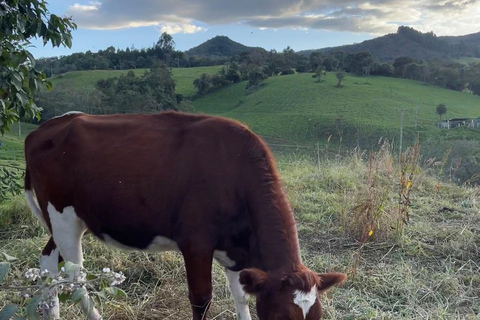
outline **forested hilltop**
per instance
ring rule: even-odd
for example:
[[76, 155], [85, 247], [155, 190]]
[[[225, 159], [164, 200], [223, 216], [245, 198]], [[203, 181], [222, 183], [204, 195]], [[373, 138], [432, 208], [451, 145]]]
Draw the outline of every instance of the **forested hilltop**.
[[410, 27], [404, 26], [400, 26], [396, 33], [389, 34], [359, 43], [342, 46], [300, 51], [301, 54], [308, 55], [314, 51], [319, 51], [326, 54], [337, 51], [342, 51], [348, 53], [369, 52], [378, 60], [384, 62], [392, 62], [397, 58], [403, 56], [408, 56], [417, 60], [448, 59], [456, 59], [464, 57], [469, 57], [480, 58], [480, 32], [462, 36], [437, 36], [432, 32], [422, 33]]
[[[39, 59], [36, 68], [46, 73], [48, 77], [75, 71], [96, 70], [125, 70], [153, 68], [158, 60], [173, 68], [184, 68], [204, 66], [219, 66], [234, 63], [241, 80], [247, 80], [252, 68], [260, 69], [260, 78], [274, 75], [285, 74], [294, 71], [299, 73], [325, 71], [342, 71], [359, 75], [377, 75], [418, 80], [456, 91], [466, 91], [480, 95], [480, 33], [457, 37], [437, 37], [433, 32], [422, 33], [411, 28], [401, 26], [395, 34], [391, 34], [354, 45], [317, 50], [296, 52], [287, 45], [281, 52], [259, 48], [247, 47], [224, 36], [218, 36], [200, 45], [185, 52], [175, 49], [175, 42], [170, 34], [164, 33], [152, 47], [139, 49], [134, 48], [116, 49], [112, 46], [94, 53], [90, 51], [83, 53], [76, 53], [66, 56]], [[238, 76], [233, 75], [225, 81], [218, 81], [212, 87], [220, 87], [236, 81]]]

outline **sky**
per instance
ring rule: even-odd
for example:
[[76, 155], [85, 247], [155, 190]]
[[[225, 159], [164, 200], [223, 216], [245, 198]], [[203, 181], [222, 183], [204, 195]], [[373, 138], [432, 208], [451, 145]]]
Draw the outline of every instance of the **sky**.
[[62, 16], [71, 16], [78, 27], [73, 33], [73, 45], [71, 49], [61, 47], [53, 48], [49, 43], [45, 46], [38, 40], [34, 40], [31, 51], [36, 58], [66, 55], [76, 52], [97, 51], [112, 46], [123, 49], [133, 47], [138, 49], [150, 47], [157, 41], [163, 32], [171, 34], [178, 50], [185, 51], [218, 35], [222, 35], [248, 46], [259, 46], [269, 50], [273, 49], [280, 51], [289, 46], [296, 51], [357, 43], [390, 33], [396, 32], [398, 26], [405, 25], [423, 32], [433, 31], [437, 36], [450, 35], [462, 35], [480, 32], [480, 0], [346, 0], [159, 0], [47, 0], [50, 13]]

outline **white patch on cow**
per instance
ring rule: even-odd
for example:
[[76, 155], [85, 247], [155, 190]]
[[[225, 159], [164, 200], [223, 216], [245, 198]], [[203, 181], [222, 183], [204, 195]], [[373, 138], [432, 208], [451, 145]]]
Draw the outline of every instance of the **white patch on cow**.
[[70, 111], [68, 112], [67, 112], [61, 115], [53, 117], [52, 119], [53, 119], [69, 115], [76, 114], [84, 114], [84, 112], [76, 111]]
[[[141, 251], [155, 252], [172, 251], [179, 251], [177, 244], [172, 240], [162, 236], [156, 236], [148, 246]], [[125, 245], [109, 236], [108, 234], [102, 234], [102, 236], [106, 244], [106, 245], [117, 248], [122, 250], [131, 251], [137, 251], [141, 249], [132, 247]]]
[[32, 212], [44, 227], [48, 229], [47, 225], [40, 208], [37, 201], [36, 200], [33, 191], [29, 190], [25, 190], [25, 196], [27, 200], [29, 206]]
[[215, 250], [214, 253], [214, 257], [221, 265], [225, 267], [230, 268], [234, 267], [236, 263], [228, 257], [226, 251]]
[[158, 252], [163, 251], [179, 251], [179, 249], [177, 245], [177, 243], [172, 240], [162, 236], [156, 236], [151, 243], [146, 249], [146, 251]]
[[[57, 247], [48, 255], [42, 255], [40, 258], [40, 267], [41, 271], [48, 270], [50, 275], [54, 276], [58, 275], [58, 271], [59, 251]], [[55, 289], [50, 290], [46, 287], [43, 291], [44, 294], [53, 296], [53, 307], [43, 310], [43, 314], [49, 318], [47, 319], [60, 319], [60, 306], [58, 296], [56, 296]]]
[[[57, 247], [64, 260], [83, 266], [83, 255], [81, 243], [82, 236], [87, 229], [86, 225], [77, 215], [73, 206], [65, 207], [62, 212], [57, 211], [51, 203], [48, 203], [47, 209], [52, 227], [52, 236]], [[88, 320], [98, 320], [103, 319], [95, 306], [87, 316]], [[85, 294], [81, 299], [81, 303], [84, 314], [88, 309], [89, 299], [89, 295]], [[73, 280], [77, 274], [78, 270], [70, 274], [70, 280]], [[58, 301], [57, 297], [53, 298]], [[55, 317], [51, 319], [59, 319]]]
[[234, 301], [237, 318], [237, 320], [251, 320], [251, 316], [249, 310], [246, 294], [242, 287], [239, 280], [239, 276], [240, 272], [232, 271], [226, 268], [226, 276], [228, 280], [230, 290], [232, 294]]
[[83, 255], [81, 245], [81, 239], [87, 228], [84, 222], [78, 218], [74, 209], [72, 206], [65, 207], [62, 212], [58, 212], [52, 204], [48, 203], [47, 211], [48, 211], [52, 228], [52, 235], [55, 243], [65, 261], [70, 261], [76, 264], [83, 265]]
[[42, 255], [40, 258], [40, 265], [41, 271], [48, 270], [50, 274], [55, 276], [58, 272], [59, 255], [59, 251], [57, 247], [49, 254], [51, 255]]
[[301, 290], [296, 290], [294, 293], [294, 303], [300, 307], [303, 313], [304, 319], [308, 313], [310, 309], [314, 304], [316, 300], [317, 296], [317, 289], [315, 285], [314, 285], [309, 292], [299, 291]]

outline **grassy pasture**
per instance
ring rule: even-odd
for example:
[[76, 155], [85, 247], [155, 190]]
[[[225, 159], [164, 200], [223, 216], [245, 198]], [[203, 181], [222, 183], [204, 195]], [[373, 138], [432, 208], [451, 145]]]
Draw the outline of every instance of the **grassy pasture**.
[[[58, 76], [54, 76], [51, 80], [53, 86], [57, 85], [72, 86], [70, 87], [80, 88], [87, 93], [93, 91], [95, 88], [95, 84], [98, 80], [115, 77], [128, 73], [129, 70], [93, 70], [91, 71], [83, 71], [69, 72]], [[221, 66], [214, 66], [210, 67], [184, 68], [172, 68], [173, 77], [176, 81], [176, 92], [188, 96], [193, 96], [196, 92], [192, 82], [203, 73], [212, 74], [218, 72], [221, 68]], [[142, 74], [148, 69], [132, 69], [137, 76]]]
[[[319, 272], [338, 271], [347, 273], [350, 279], [342, 286], [321, 297], [326, 319], [446, 319], [479, 319], [480, 308], [480, 189], [461, 187], [438, 181], [426, 170], [418, 173], [411, 195], [411, 219], [402, 238], [382, 240], [374, 238], [363, 247], [356, 267], [356, 254], [359, 244], [343, 226], [342, 221], [348, 219], [365, 186], [366, 166], [366, 155], [352, 154], [342, 158], [323, 159], [319, 165], [301, 153], [292, 152], [288, 154], [278, 154], [278, 166], [297, 221], [303, 259], [307, 266]], [[124, 272], [128, 280], [120, 286], [128, 293], [130, 299], [123, 301], [108, 300], [100, 307], [105, 319], [187, 319], [190, 315], [183, 261], [178, 253], [157, 253], [126, 252], [108, 248], [88, 234], [83, 241], [86, 268], [98, 271], [105, 267]], [[38, 267], [38, 256], [48, 237], [28, 209], [22, 196], [0, 204], [0, 250], [18, 258], [7, 281], [11, 285], [15, 278], [20, 278], [28, 267]], [[218, 264], [214, 262], [214, 299], [209, 319], [234, 319], [233, 301], [228, 291], [224, 275]], [[22, 140], [13, 132], [1, 139], [9, 149], [0, 149], [0, 159], [22, 163], [17, 156], [22, 153]], [[82, 319], [78, 306], [63, 304], [61, 316], [65, 319]], [[16, 294], [0, 291], [0, 308], [9, 302], [22, 303], [25, 299]], [[398, 196], [395, 190], [388, 190], [385, 211], [394, 208]], [[250, 299], [252, 313], [256, 320], [253, 299]], [[33, 129], [28, 125], [23, 132]], [[394, 167], [394, 175], [399, 169]]]
[[[403, 140], [411, 143], [418, 131], [422, 140], [441, 138], [447, 140], [480, 139], [479, 130], [443, 130], [436, 127], [439, 118], [436, 112], [436, 106], [440, 103], [445, 103], [447, 107], [445, 118], [466, 117], [479, 117], [480, 97], [469, 94], [448, 90], [416, 81], [386, 77], [359, 77], [347, 75], [340, 88], [334, 87], [337, 81], [333, 72], [323, 77], [322, 82], [318, 83], [312, 78], [312, 74], [296, 74], [288, 76], [269, 77], [257, 90], [248, 92], [245, 88], [246, 82], [235, 84], [206, 95], [193, 101], [195, 112], [199, 112], [220, 115], [237, 119], [247, 124], [256, 132], [264, 136], [311, 144], [320, 141], [323, 145], [328, 139], [332, 143], [365, 148], [371, 148], [382, 136], [398, 143], [403, 111]], [[129, 71], [98, 70], [90, 71], [70, 72], [52, 79], [54, 86], [69, 86], [82, 89], [87, 93], [92, 91], [97, 80], [121, 75]], [[187, 96], [193, 96], [195, 92], [192, 81], [203, 73], [215, 74], [221, 67], [182, 68], [172, 68], [173, 76], [177, 83], [177, 92]], [[135, 73], [142, 74], [145, 69], [136, 69]]]
[[[439, 118], [436, 112], [436, 106], [440, 103], [445, 103], [447, 107], [446, 118], [479, 116], [480, 97], [427, 85], [421, 82], [402, 79], [382, 77], [357, 77], [348, 75], [342, 83], [344, 87], [338, 88], [334, 87], [337, 81], [334, 73], [328, 73], [320, 84], [314, 81], [311, 74], [300, 74], [272, 77], [266, 80], [258, 90], [248, 94], [245, 89], [245, 83], [239, 83], [197, 99], [193, 103], [196, 111], [235, 118], [247, 124], [255, 131], [262, 135], [298, 141], [311, 142], [319, 140], [325, 140], [331, 135], [331, 141], [339, 141], [341, 135], [343, 141], [353, 145], [369, 138], [374, 142], [382, 135], [398, 141], [401, 121], [401, 109], [405, 109], [403, 120], [405, 137], [413, 138], [418, 130], [422, 137], [449, 135], [454, 133], [436, 128]], [[480, 137], [477, 131], [468, 132], [469, 137]]]

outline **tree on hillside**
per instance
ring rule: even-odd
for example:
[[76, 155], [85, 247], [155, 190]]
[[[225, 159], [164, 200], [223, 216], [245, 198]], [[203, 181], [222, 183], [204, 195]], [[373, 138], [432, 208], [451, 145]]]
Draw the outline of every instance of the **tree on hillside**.
[[436, 112], [440, 117], [441, 120], [442, 118], [445, 113], [446, 115], [447, 110], [446, 105], [444, 103], [440, 103], [436, 108]]
[[400, 57], [396, 59], [395, 60], [393, 64], [394, 70], [394, 75], [398, 77], [403, 77], [404, 75], [404, 70], [406, 65], [416, 62], [415, 61], [413, 58], [409, 57]]
[[318, 66], [313, 77], [316, 78], [316, 82], [321, 82], [322, 75], [326, 75], [325, 69], [326, 68], [322, 66]]
[[341, 87], [341, 83], [344, 79], [346, 75], [345, 72], [338, 72], [337, 74], [336, 72], [336, 77], [338, 81], [338, 82], [336, 86], [337, 87]]
[[61, 18], [49, 12], [46, 7], [47, 3], [43, 0], [11, 0], [0, 2], [0, 44], [2, 52], [0, 62], [0, 73], [2, 77], [0, 84], [0, 133], [2, 134], [9, 129], [10, 125], [22, 118], [29, 119], [34, 117], [39, 118], [40, 110], [35, 104], [33, 98], [35, 92], [42, 87], [50, 88], [51, 84], [47, 81], [44, 73], [35, 70], [35, 59], [27, 49], [30, 44], [29, 40], [34, 37], [42, 38], [44, 45], [50, 42], [53, 47], [64, 46], [71, 47], [72, 41], [71, 31], [77, 27], [70, 18]]
[[172, 53], [174, 52], [175, 44], [173, 37], [166, 32], [163, 32], [156, 44], [154, 48], [158, 58], [168, 65], [170, 60], [172, 57]]
[[285, 58], [285, 62], [287, 67], [294, 67], [297, 56], [297, 55], [293, 49], [291, 47], [287, 46], [282, 52], [282, 53]]
[[312, 52], [309, 57], [310, 70], [314, 71], [314, 72], [321, 66], [323, 66], [324, 55], [320, 52], [316, 51], [318, 52]]
[[248, 74], [248, 80], [246, 88], [250, 88], [250, 87], [259, 85], [262, 81], [268, 78], [268, 74], [267, 76], [259, 67], [255, 67], [251, 69]]
[[212, 86], [212, 80], [210, 75], [205, 73], [203, 73], [200, 77], [194, 80], [193, 83], [194, 87], [197, 89], [197, 93], [200, 95], [207, 93], [211, 88]]
[[141, 76], [136, 76], [132, 69], [126, 74], [116, 78], [97, 81], [97, 89], [103, 94], [102, 99], [102, 104], [112, 113], [153, 112], [161, 110], [177, 110], [177, 96], [175, 93], [175, 83], [171, 75], [170, 69], [161, 61], [157, 61], [155, 65], [147, 71]]

